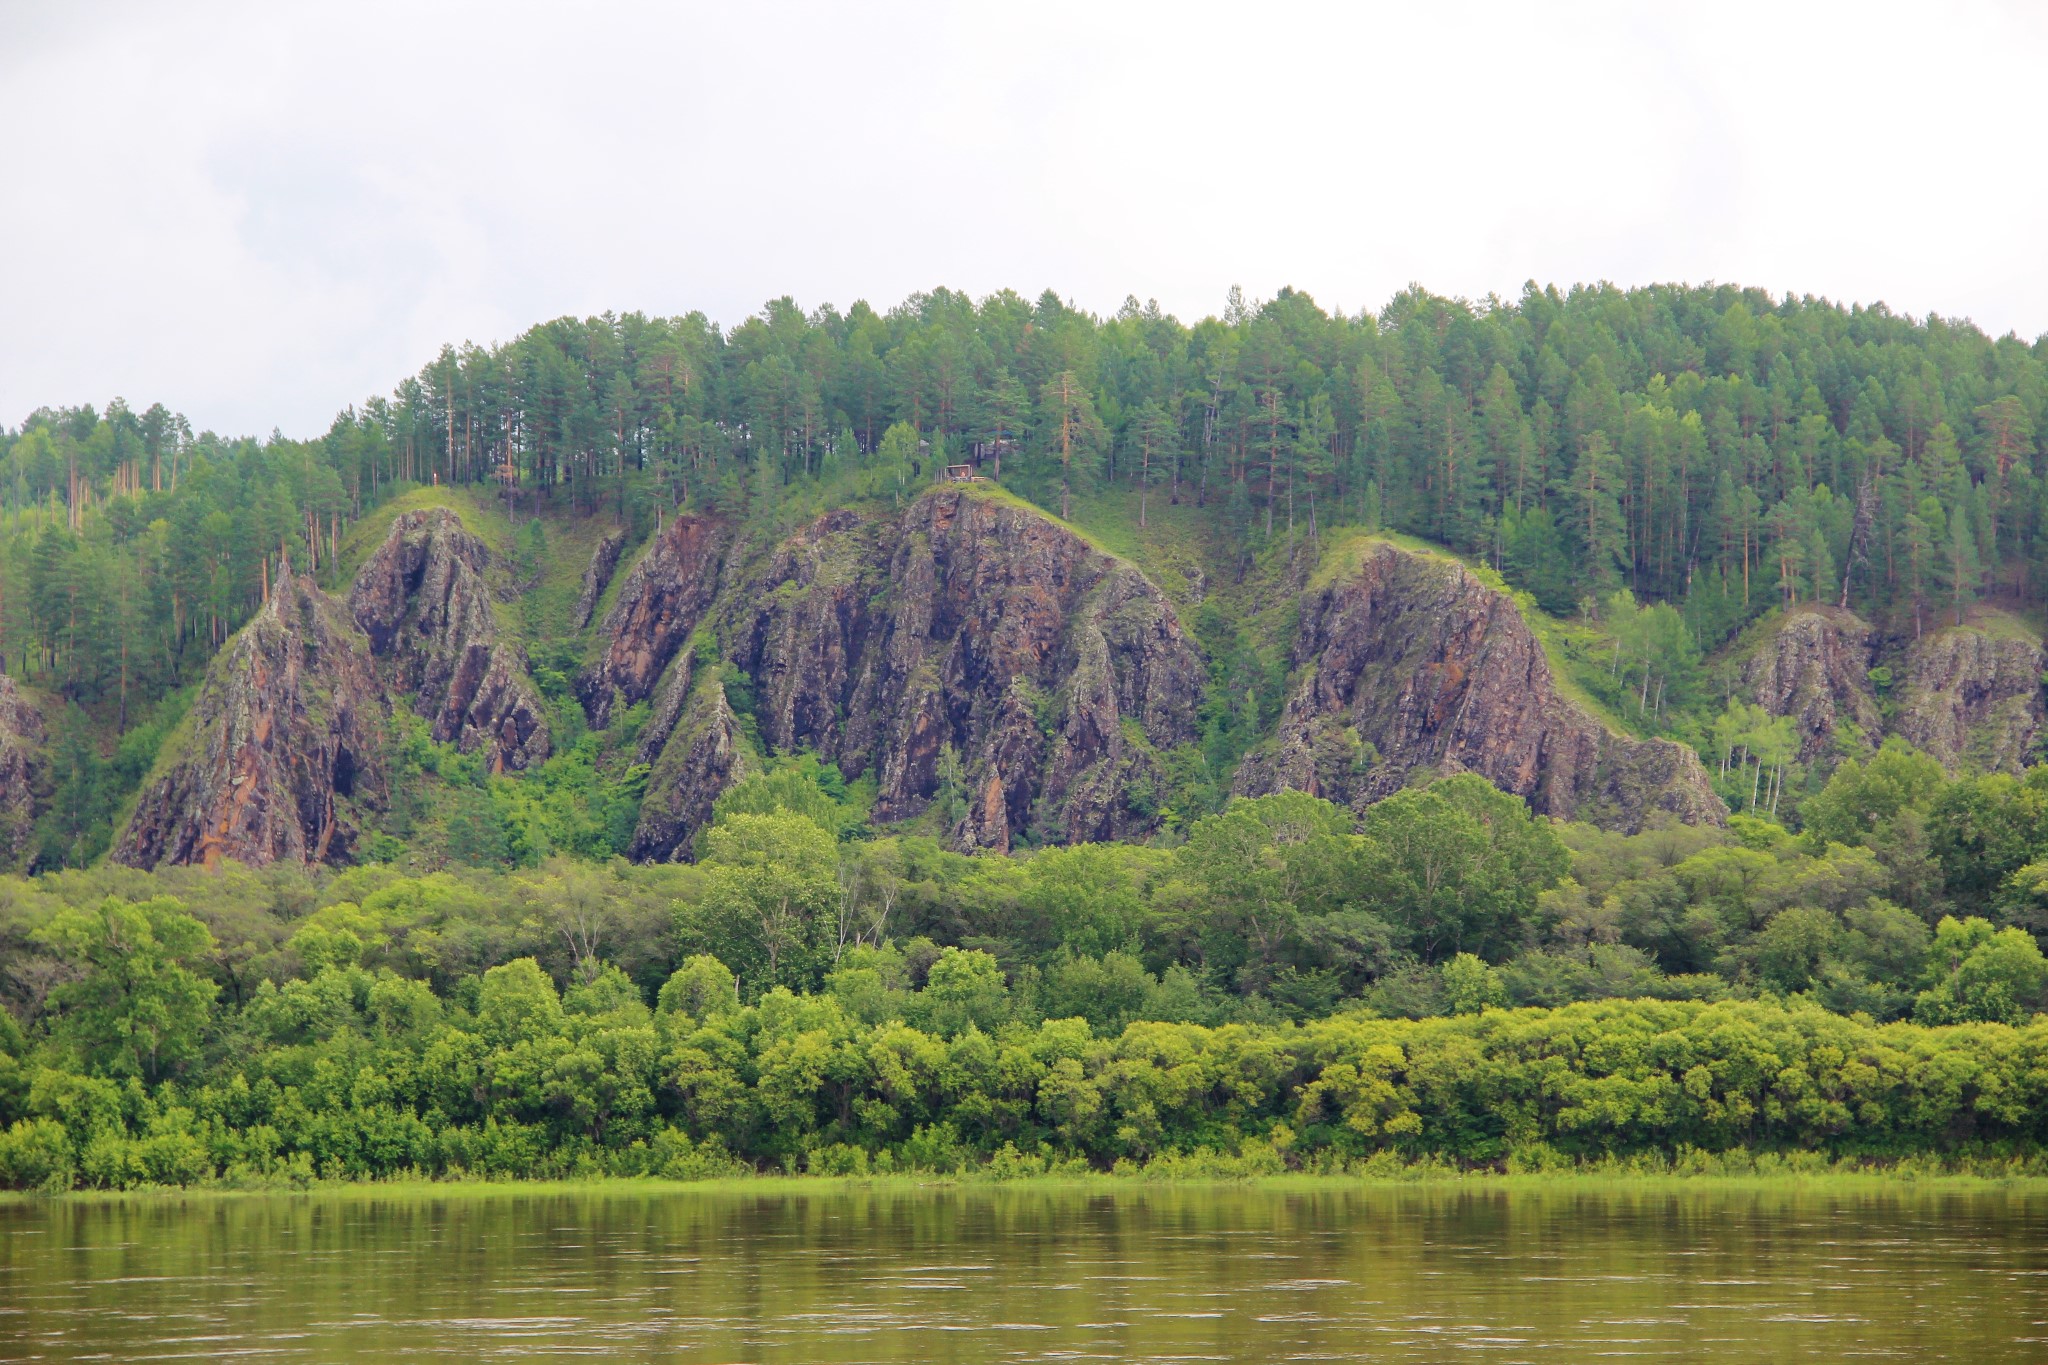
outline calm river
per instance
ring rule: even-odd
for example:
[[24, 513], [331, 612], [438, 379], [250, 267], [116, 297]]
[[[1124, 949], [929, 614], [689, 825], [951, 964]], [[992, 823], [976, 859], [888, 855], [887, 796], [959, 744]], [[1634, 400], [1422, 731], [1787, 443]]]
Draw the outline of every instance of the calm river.
[[2038, 1195], [1657, 1189], [1470, 1189], [1022, 1188], [820, 1190], [812, 1191], [372, 1193], [0, 1203], [0, 1359], [391, 1361], [432, 1357], [800, 1362], [1101, 1361], [1578, 1361], [1608, 1356], [1682, 1360], [1958, 1359], [1977, 1364], [2048, 1360], [2048, 1199]]

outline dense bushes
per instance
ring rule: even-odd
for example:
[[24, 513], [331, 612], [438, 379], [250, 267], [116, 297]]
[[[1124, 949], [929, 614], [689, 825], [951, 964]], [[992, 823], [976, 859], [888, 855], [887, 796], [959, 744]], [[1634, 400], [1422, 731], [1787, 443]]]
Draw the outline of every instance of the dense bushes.
[[0, 1183], [26, 1188], [434, 1174], [514, 1175], [1095, 1168], [1130, 1162], [1168, 1171], [1327, 1169], [1364, 1161], [1529, 1165], [1779, 1151], [1883, 1157], [2034, 1156], [2048, 1133], [2048, 965], [2033, 935], [2047, 777], [1915, 781], [1919, 760], [1890, 749], [1868, 765], [1848, 763], [1820, 800], [1826, 837], [1737, 816], [1731, 831], [1668, 828], [1629, 837], [1549, 823], [1470, 776], [1399, 794], [1354, 817], [1299, 792], [1235, 803], [1172, 847], [1082, 846], [1011, 858], [952, 855], [925, 839], [867, 839], [811, 763], [734, 788], [691, 867], [551, 862], [522, 875], [370, 866], [316, 880], [297, 870], [98, 870], [0, 882]]
[[1230, 1156], [1236, 1169], [1336, 1169], [1376, 1155], [1539, 1167], [1611, 1156], [1788, 1149], [1874, 1157], [2033, 1153], [2048, 1136], [2048, 1026], [1872, 1024], [1808, 1006], [1766, 1002], [1616, 1001], [1402, 1021], [1344, 1014], [1306, 1024], [1204, 1026], [1141, 1020], [1105, 1037], [1077, 1019], [997, 1023], [1003, 985], [984, 956], [951, 950], [933, 962], [925, 987], [878, 1008], [871, 981], [852, 976], [809, 998], [777, 988], [750, 1006], [735, 1001], [728, 972], [706, 958], [686, 963], [650, 1010], [625, 978], [609, 971], [561, 993], [531, 959], [502, 965], [443, 1000], [422, 983], [348, 966], [261, 991], [237, 1023], [232, 1065], [184, 1082], [78, 1075], [24, 1058], [18, 1034], [0, 1071], [7, 1129], [0, 1141], [0, 1182], [19, 1189], [430, 1175], [713, 1174], [746, 1168], [824, 1171], [1105, 1168], [1117, 1162]]

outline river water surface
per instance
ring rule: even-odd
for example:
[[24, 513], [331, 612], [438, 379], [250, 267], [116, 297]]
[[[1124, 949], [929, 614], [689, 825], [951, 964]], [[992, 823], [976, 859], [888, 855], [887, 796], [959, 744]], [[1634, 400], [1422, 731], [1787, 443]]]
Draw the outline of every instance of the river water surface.
[[796, 1362], [1203, 1361], [1967, 1360], [1975, 1365], [2048, 1361], [2048, 1199], [2040, 1195], [1664, 1186], [1498, 1188], [1026, 1187], [651, 1191], [602, 1189], [313, 1194], [0, 1203], [0, 1359], [329, 1361], [569, 1359]]

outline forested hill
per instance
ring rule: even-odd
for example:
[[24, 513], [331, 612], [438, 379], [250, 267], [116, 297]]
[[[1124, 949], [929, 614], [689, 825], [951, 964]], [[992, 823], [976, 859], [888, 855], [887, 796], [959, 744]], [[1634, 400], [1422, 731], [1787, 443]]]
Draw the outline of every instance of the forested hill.
[[1377, 315], [1331, 316], [1295, 292], [1188, 327], [1135, 304], [1100, 320], [1046, 298], [918, 296], [886, 315], [772, 305], [728, 333], [703, 318], [557, 320], [497, 349], [450, 350], [313, 441], [198, 436], [166, 408], [42, 411], [0, 437], [0, 1188], [310, 1181], [318, 1175], [720, 1173], [740, 1165], [798, 1170], [1339, 1169], [1392, 1158], [1549, 1166], [1600, 1157], [1745, 1165], [1744, 1149], [2038, 1163], [2048, 1034], [2048, 766], [2042, 758], [2048, 345], [1757, 291], [1599, 288], [1475, 305], [1408, 292]]
[[[2042, 720], [2040, 637], [2048, 348], [1964, 326], [1733, 288], [1599, 287], [1470, 304], [1410, 290], [1375, 315], [1333, 316], [1295, 291], [1188, 326], [1133, 301], [1105, 320], [1042, 297], [919, 294], [895, 309], [803, 312], [786, 298], [727, 332], [703, 317], [559, 319], [497, 348], [452, 348], [312, 441], [199, 436], [165, 407], [40, 410], [0, 439], [0, 774], [10, 858], [19, 867], [271, 857], [339, 863], [406, 856], [516, 866], [551, 853], [681, 857], [725, 785], [804, 752], [828, 761], [875, 826], [905, 825], [962, 848], [1175, 836], [1238, 793], [1297, 786], [1358, 806], [1440, 771], [1474, 769], [1546, 812], [1632, 827], [1654, 813], [1713, 821], [1723, 802], [1790, 821], [1836, 761], [1895, 733], [1957, 772], [2028, 764]], [[946, 466], [988, 482], [931, 492]], [[1487, 694], [1507, 660], [1526, 686]]]

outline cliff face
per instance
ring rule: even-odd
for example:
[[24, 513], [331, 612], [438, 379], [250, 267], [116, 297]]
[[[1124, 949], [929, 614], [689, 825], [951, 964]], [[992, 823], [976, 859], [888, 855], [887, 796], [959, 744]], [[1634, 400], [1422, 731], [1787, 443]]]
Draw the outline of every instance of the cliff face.
[[584, 573], [573, 619], [574, 628], [580, 631], [588, 626], [596, 606], [614, 575], [624, 544], [624, 532], [612, 531], [601, 538]]
[[19, 870], [28, 858], [36, 814], [34, 787], [42, 765], [41, 747], [46, 736], [42, 715], [24, 696], [12, 678], [0, 674], [0, 870]]
[[960, 802], [952, 836], [962, 845], [1004, 848], [1028, 823], [1053, 840], [1104, 839], [1148, 831], [1156, 821], [1146, 797], [1162, 776], [1157, 750], [1192, 738], [1204, 671], [1165, 597], [1139, 573], [1041, 514], [978, 494], [944, 489], [926, 494], [897, 517], [866, 517], [844, 510], [824, 515], [743, 569], [717, 526], [697, 518], [678, 519], [634, 569], [603, 625], [603, 652], [579, 684], [595, 722], [620, 701], [655, 700], [641, 756], [657, 755], [635, 856], [673, 856], [734, 768], [725, 756], [740, 724], [722, 690], [688, 684], [686, 659], [670, 666], [699, 622], [713, 615], [728, 658], [752, 683], [751, 714], [762, 742], [776, 750], [813, 748], [850, 776], [875, 775], [877, 820], [915, 816], [942, 793]]
[[606, 647], [596, 662], [579, 677], [576, 689], [593, 726], [607, 725], [615, 702], [634, 703], [650, 696], [667, 668], [717, 596], [721, 566], [731, 540], [722, 524], [708, 517], [685, 515], [676, 517], [632, 568], [599, 631]]
[[337, 603], [287, 570], [280, 574], [269, 601], [212, 662], [191, 712], [192, 734], [168, 771], [146, 786], [112, 857], [118, 862], [148, 869], [163, 863], [213, 865], [225, 857], [256, 865], [280, 861], [345, 863], [357, 834], [352, 807], [382, 808], [387, 780], [381, 743], [388, 715], [366, 641]]
[[485, 572], [491, 563], [489, 549], [448, 510], [408, 511], [394, 520], [387, 538], [359, 571], [349, 596], [350, 612], [388, 674], [392, 691], [411, 697], [414, 707], [431, 722], [433, 738], [467, 752], [489, 747], [493, 770], [525, 768], [546, 759], [551, 748], [544, 712], [518, 645], [501, 637]]
[[1536, 812], [1633, 831], [1659, 810], [1691, 823], [1721, 823], [1726, 813], [1694, 751], [1682, 745], [1615, 734], [1558, 689], [1547, 658], [1513, 603], [1452, 560], [1407, 552], [1385, 542], [1371, 542], [1354, 570], [1307, 594], [1292, 658], [1298, 677], [1270, 746], [1245, 761], [1236, 785], [1246, 795], [1293, 787], [1356, 806], [1390, 795], [1417, 769], [1475, 772], [1507, 791], [1523, 796]]
[[865, 522], [845, 512], [828, 515], [778, 549], [763, 576], [740, 594], [730, 653], [755, 682], [755, 716], [763, 740], [777, 748], [813, 746], [851, 775], [872, 771], [879, 785], [874, 815], [884, 821], [916, 815], [946, 786], [966, 807], [953, 832], [963, 845], [1003, 848], [1029, 823], [1054, 840], [1109, 839], [1148, 831], [1156, 821], [1143, 796], [1162, 776], [1157, 751], [1192, 738], [1204, 670], [1167, 600], [1144, 576], [1043, 515], [969, 492], [944, 489], [926, 494], [896, 519]]
[[1847, 725], [1860, 730], [1859, 748], [1870, 751], [1882, 734], [1883, 720], [1868, 677], [1873, 658], [1872, 629], [1854, 613], [1830, 607], [1803, 606], [1781, 619], [1748, 660], [1743, 679], [1759, 705], [1773, 716], [1793, 716], [1800, 742], [1799, 760], [1809, 763], [1830, 753]]
[[687, 857], [694, 832], [708, 821], [717, 795], [753, 770], [753, 760], [738, 719], [717, 676], [694, 677], [691, 656], [686, 650], [662, 684], [662, 699], [642, 739], [641, 762], [653, 751], [646, 796], [628, 855], [636, 861], [675, 861]]
[[1971, 625], [1929, 633], [1909, 646], [1903, 664], [1896, 733], [1952, 770], [2020, 772], [2027, 764], [2044, 721], [2043, 685], [2044, 653], [2040, 641], [2015, 630], [1994, 633]]

